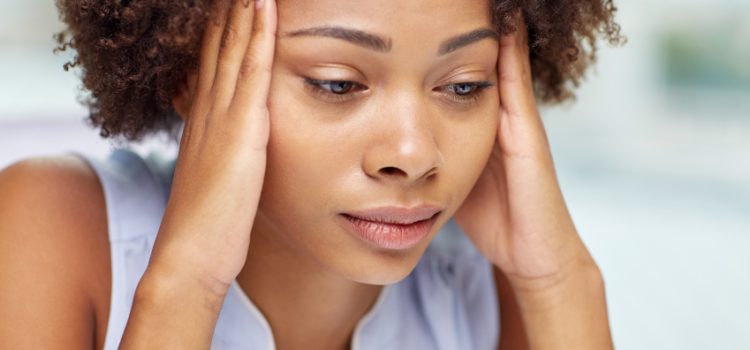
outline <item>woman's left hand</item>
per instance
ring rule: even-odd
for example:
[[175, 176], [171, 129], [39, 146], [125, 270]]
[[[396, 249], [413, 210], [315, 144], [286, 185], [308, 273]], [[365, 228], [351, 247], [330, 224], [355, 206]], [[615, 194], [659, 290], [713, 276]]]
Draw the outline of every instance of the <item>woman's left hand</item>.
[[529, 49], [526, 28], [521, 18], [516, 31], [501, 38], [498, 64], [500, 103], [499, 126], [495, 145], [487, 165], [475, 186], [455, 215], [456, 221], [485, 257], [506, 274], [512, 284], [519, 281], [545, 285], [556, 282], [563, 278], [581, 262], [593, 264], [593, 260], [577, 233], [564, 201], [556, 176], [547, 138], [534, 96], [529, 58]]

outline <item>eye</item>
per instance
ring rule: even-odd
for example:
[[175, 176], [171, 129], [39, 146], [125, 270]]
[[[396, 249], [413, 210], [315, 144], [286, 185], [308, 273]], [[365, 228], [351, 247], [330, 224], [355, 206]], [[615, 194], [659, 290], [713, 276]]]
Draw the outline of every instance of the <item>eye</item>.
[[459, 103], [472, 104], [476, 103], [479, 99], [483, 90], [494, 85], [488, 81], [481, 81], [477, 82], [463, 82], [451, 84], [438, 88], [438, 90], [443, 92], [452, 100]]
[[351, 99], [354, 92], [366, 90], [366, 87], [360, 84], [351, 81], [335, 80], [320, 80], [308, 78], [305, 78], [306, 86], [314, 93], [324, 99], [336, 102], [342, 102]]
[[471, 94], [476, 89], [476, 85], [474, 85], [466, 83], [458, 83], [460, 84], [455, 84], [453, 85], [453, 89], [457, 95], [464, 96]]

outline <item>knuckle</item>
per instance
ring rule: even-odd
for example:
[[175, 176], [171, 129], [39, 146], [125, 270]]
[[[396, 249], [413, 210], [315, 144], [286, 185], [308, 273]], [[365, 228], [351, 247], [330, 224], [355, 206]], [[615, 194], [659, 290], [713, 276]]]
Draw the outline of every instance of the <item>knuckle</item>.
[[263, 74], [270, 73], [270, 69], [266, 65], [262, 64], [258, 58], [253, 55], [249, 55], [244, 59], [239, 72], [241, 79], [246, 79], [250, 78], [259, 74]]
[[259, 68], [259, 66], [254, 60], [246, 59], [245, 59], [242, 64], [240, 68], [239, 73], [240, 79], [246, 79], [256, 74]]
[[255, 22], [253, 32], [255, 36], [260, 35], [266, 32], [267, 25], [264, 20], [258, 19]]
[[268, 26], [261, 13], [257, 13], [256, 12], [255, 17], [253, 24], [253, 32], [256, 33], [260, 33], [265, 32]]
[[273, 32], [262, 30], [264, 31], [258, 31], [254, 32], [252, 38], [253, 42], [258, 42], [269, 41], [273, 42], [275, 38], [275, 34]]
[[231, 47], [237, 42], [239, 34], [238, 30], [232, 24], [227, 24], [224, 29], [222, 36], [221, 43], [221, 48], [226, 49]]

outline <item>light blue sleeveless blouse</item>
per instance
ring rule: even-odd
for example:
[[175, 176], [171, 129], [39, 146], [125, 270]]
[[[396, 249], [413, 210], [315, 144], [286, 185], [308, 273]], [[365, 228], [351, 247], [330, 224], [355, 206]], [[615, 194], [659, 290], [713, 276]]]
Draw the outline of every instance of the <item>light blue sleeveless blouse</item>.
[[[357, 323], [352, 340], [352, 350], [403, 349], [489, 350], [497, 348], [499, 337], [498, 305], [491, 265], [479, 254], [452, 220], [441, 229], [412, 273], [400, 282], [385, 286], [372, 309]], [[106, 159], [98, 159], [81, 154], [76, 154], [92, 167], [101, 181], [106, 201], [112, 270], [111, 304], [104, 349], [111, 350], [117, 349], [131, 310], [135, 289], [146, 268], [167, 202], [175, 160], [161, 157], [157, 152], [143, 158], [130, 150], [120, 149], [115, 151]], [[272, 331], [264, 316], [235, 281], [229, 290], [218, 318], [212, 344], [214, 350], [244, 349], [275, 350]]]

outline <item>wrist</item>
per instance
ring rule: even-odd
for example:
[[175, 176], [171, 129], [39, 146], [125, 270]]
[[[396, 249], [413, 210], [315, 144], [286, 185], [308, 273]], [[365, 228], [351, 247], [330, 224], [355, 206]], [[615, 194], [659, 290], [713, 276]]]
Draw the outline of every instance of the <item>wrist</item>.
[[193, 302], [199, 301], [201, 306], [209, 312], [218, 312], [222, 305], [229, 286], [222, 283], [212, 282], [208, 279], [193, 275], [188, 271], [181, 271], [161, 265], [150, 264], [138, 285], [136, 292], [136, 299], [151, 303], [161, 304], [178, 302], [178, 300]]
[[567, 269], [565, 273], [543, 279], [530, 280], [517, 278], [510, 282], [531, 348], [538, 349], [612, 349], [612, 343], [607, 312], [606, 296], [602, 274], [593, 260], [588, 262], [581, 262]]
[[214, 299], [223, 299], [236, 275], [222, 272], [218, 267], [223, 262], [220, 258], [212, 257], [196, 248], [197, 244], [177, 244], [160, 246], [158, 237], [143, 279], [148, 278], [148, 283], [153, 283], [155, 287], [164, 290], [170, 288], [183, 286]]
[[209, 348], [216, 322], [223, 303], [223, 295], [212, 290], [205, 288], [193, 278], [186, 278], [178, 274], [168, 273], [152, 264], [139, 283], [135, 293], [132, 309], [120, 345], [120, 349], [165, 348]]
[[555, 293], [571, 286], [580, 286], [585, 285], [594, 288], [603, 284], [603, 277], [597, 264], [589, 254], [585, 254], [571, 259], [554, 270], [554, 272], [545, 275], [532, 277], [517, 275], [511, 273], [506, 275], [511, 286], [515, 293], [528, 293], [532, 294], [545, 293]]

